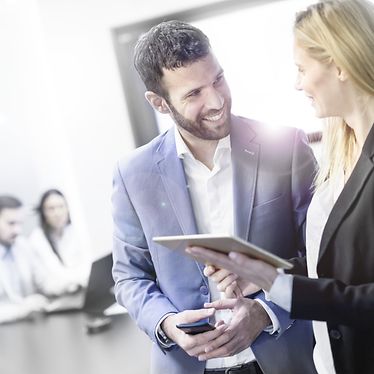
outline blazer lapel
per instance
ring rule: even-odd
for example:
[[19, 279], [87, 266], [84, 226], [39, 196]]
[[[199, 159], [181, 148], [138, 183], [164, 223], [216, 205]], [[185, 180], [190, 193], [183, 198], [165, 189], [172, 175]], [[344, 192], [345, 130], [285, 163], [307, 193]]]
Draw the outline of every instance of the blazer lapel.
[[165, 142], [160, 147], [158, 151], [158, 160], [156, 160], [162, 182], [174, 213], [184, 235], [191, 234], [196, 234], [197, 230], [186, 178], [183, 166], [183, 161], [177, 156], [174, 138], [174, 129], [171, 129], [166, 136]]
[[319, 255], [319, 262], [326, 251], [332, 237], [340, 225], [347, 212], [355, 201], [359, 196], [368, 178], [373, 171], [374, 167], [372, 159], [374, 152], [374, 126], [373, 126], [366, 140], [360, 157], [351, 175], [336, 202], [329, 216], [322, 236]]
[[[184, 235], [193, 234], [197, 233], [197, 227], [187, 183], [182, 160], [178, 156], [176, 152], [174, 128], [167, 133], [165, 143], [159, 148], [157, 164], [163, 184], [174, 213]], [[208, 288], [207, 278], [203, 275], [203, 270], [205, 266], [197, 261], [195, 261], [197, 268], [204, 282]]]
[[252, 141], [256, 134], [247, 122], [236, 117], [233, 117], [231, 134], [232, 152], [233, 180], [234, 216], [234, 223], [235, 235], [247, 241], [248, 239], [256, 186], [260, 145]]

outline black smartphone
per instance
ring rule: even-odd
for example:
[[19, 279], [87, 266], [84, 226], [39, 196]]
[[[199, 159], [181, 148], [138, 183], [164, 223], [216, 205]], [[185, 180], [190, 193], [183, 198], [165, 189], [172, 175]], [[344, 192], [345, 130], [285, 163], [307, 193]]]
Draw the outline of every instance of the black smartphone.
[[213, 330], [215, 329], [214, 325], [213, 325], [206, 321], [197, 321], [199, 322], [190, 323], [178, 324], [175, 326], [188, 334], [193, 335]]

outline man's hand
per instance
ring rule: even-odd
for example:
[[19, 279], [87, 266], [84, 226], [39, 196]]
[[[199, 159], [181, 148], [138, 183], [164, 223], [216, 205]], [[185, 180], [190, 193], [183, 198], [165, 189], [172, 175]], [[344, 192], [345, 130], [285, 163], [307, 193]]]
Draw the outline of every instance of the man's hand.
[[216, 325], [216, 329], [211, 331], [194, 335], [190, 335], [185, 333], [176, 327], [176, 324], [197, 322], [197, 321], [208, 318], [214, 315], [215, 310], [213, 307], [208, 309], [188, 310], [175, 314], [169, 316], [162, 322], [161, 327], [165, 334], [191, 356], [197, 357], [205, 352], [205, 349], [208, 343], [221, 335], [226, 327], [226, 326], [221, 323]]
[[213, 341], [207, 343], [204, 353], [198, 355], [198, 359], [202, 361], [213, 358], [231, 356], [240, 352], [250, 346], [257, 337], [267, 326], [271, 324], [271, 320], [262, 306], [257, 302], [249, 299], [242, 298], [238, 299], [225, 299], [205, 304], [207, 308], [214, 308], [218, 310], [223, 309], [230, 309], [234, 312], [232, 318], [222, 335], [218, 337]]
[[220, 292], [224, 292], [227, 298], [238, 298], [246, 296], [251, 294], [260, 290], [261, 289], [252, 283], [225, 269], [221, 269], [212, 265], [207, 265], [204, 269], [204, 275], [208, 277], [212, 280], [217, 284], [217, 288]]
[[275, 267], [261, 260], [255, 260], [243, 254], [235, 252], [230, 252], [229, 255], [223, 254], [216, 251], [201, 247], [186, 247], [185, 252], [201, 262], [212, 264], [222, 269], [226, 269], [255, 284], [266, 291], [269, 291], [276, 278], [278, 273]]

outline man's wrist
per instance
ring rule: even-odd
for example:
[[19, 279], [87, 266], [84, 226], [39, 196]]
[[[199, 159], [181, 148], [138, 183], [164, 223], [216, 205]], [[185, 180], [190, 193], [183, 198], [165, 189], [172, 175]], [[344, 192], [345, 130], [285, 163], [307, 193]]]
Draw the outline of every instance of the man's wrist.
[[176, 344], [165, 334], [165, 333], [162, 329], [160, 325], [157, 330], [157, 337], [160, 343], [166, 348], [168, 348]]
[[257, 299], [254, 299], [257, 303], [261, 305], [268, 317], [268, 322], [269, 322], [265, 327], [263, 331], [268, 333], [273, 334], [279, 330], [279, 323], [278, 319], [275, 314], [271, 309], [263, 300], [259, 299], [255, 298]]
[[162, 327], [163, 323], [166, 319], [167, 318], [176, 313], [169, 313], [163, 317], [159, 322], [156, 327], [156, 334], [155, 334], [158, 341], [164, 349], [165, 348], [169, 348], [177, 344], [165, 333], [165, 332]]

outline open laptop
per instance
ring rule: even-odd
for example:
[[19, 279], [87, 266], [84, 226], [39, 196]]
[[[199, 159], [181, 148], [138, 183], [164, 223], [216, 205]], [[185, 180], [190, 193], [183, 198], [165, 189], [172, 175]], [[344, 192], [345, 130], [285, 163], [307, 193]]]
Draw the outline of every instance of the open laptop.
[[[104, 314], [106, 309], [116, 303], [113, 290], [114, 284], [112, 276], [112, 268], [113, 264], [112, 255], [108, 254], [92, 263], [88, 284], [86, 289], [84, 289], [72, 294], [63, 295], [53, 300], [48, 304], [46, 312], [48, 313], [52, 313], [64, 311], [81, 310], [91, 314]], [[126, 311], [123, 307], [121, 311]]]

